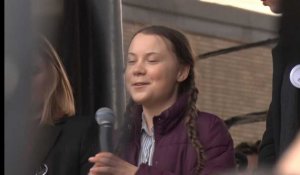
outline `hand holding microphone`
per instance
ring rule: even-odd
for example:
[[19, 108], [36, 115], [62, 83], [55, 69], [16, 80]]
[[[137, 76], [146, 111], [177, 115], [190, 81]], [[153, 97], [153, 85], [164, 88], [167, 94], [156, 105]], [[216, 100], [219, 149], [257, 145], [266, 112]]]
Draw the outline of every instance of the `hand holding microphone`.
[[112, 131], [113, 133], [113, 127], [114, 121], [115, 116], [113, 112], [110, 108], [102, 107], [104, 108], [101, 108], [96, 111], [95, 118], [99, 126], [99, 133], [100, 139], [99, 137], [100, 145], [100, 153], [96, 154], [94, 157], [90, 157], [89, 160], [92, 163], [94, 163], [94, 166], [90, 169], [89, 174], [90, 175], [106, 174], [117, 175], [133, 175], [137, 172], [137, 167], [131, 164], [112, 154], [113, 150], [113, 143], [112, 145], [113, 136]]

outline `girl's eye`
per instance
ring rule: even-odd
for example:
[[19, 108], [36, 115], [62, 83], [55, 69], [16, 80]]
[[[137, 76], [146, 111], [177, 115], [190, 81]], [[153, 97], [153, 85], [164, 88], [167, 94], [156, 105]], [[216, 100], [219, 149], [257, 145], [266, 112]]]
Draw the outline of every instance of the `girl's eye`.
[[148, 62], [152, 63], [156, 63], [160, 61], [159, 60], [158, 58], [150, 58], [149, 57]]
[[134, 63], [135, 61], [136, 60], [132, 58], [128, 58], [127, 61], [127, 63], [131, 64], [129, 63]]

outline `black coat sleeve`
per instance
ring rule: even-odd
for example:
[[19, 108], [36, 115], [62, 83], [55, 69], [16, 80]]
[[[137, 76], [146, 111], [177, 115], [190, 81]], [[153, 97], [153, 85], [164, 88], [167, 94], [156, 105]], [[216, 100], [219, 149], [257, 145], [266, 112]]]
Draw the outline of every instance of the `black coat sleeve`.
[[268, 113], [267, 117], [266, 126], [266, 130], [264, 133], [261, 144], [259, 150], [259, 166], [270, 166], [275, 164], [276, 160], [275, 144], [273, 130], [273, 121], [272, 112], [274, 112], [272, 109], [272, 102], [271, 104]]

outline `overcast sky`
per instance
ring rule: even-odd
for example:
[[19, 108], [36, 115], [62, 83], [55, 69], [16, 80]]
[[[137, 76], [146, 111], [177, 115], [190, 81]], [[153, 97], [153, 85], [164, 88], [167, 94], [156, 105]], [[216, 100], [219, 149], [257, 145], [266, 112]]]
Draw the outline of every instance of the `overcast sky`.
[[199, 1], [214, 3], [224, 5], [231, 6], [248, 10], [252, 11], [269, 15], [275, 15], [270, 11], [269, 7], [263, 6], [261, 0], [201, 0]]

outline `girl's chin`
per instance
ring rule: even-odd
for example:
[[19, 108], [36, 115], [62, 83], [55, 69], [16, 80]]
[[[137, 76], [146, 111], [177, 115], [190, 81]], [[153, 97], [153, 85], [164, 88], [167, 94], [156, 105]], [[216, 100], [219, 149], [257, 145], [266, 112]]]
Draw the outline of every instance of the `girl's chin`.
[[144, 100], [140, 99], [133, 99], [134, 102], [140, 105], [143, 105], [144, 104]]
[[148, 99], [144, 97], [132, 97], [133, 101], [138, 104], [141, 105], [143, 105], [147, 103]]

